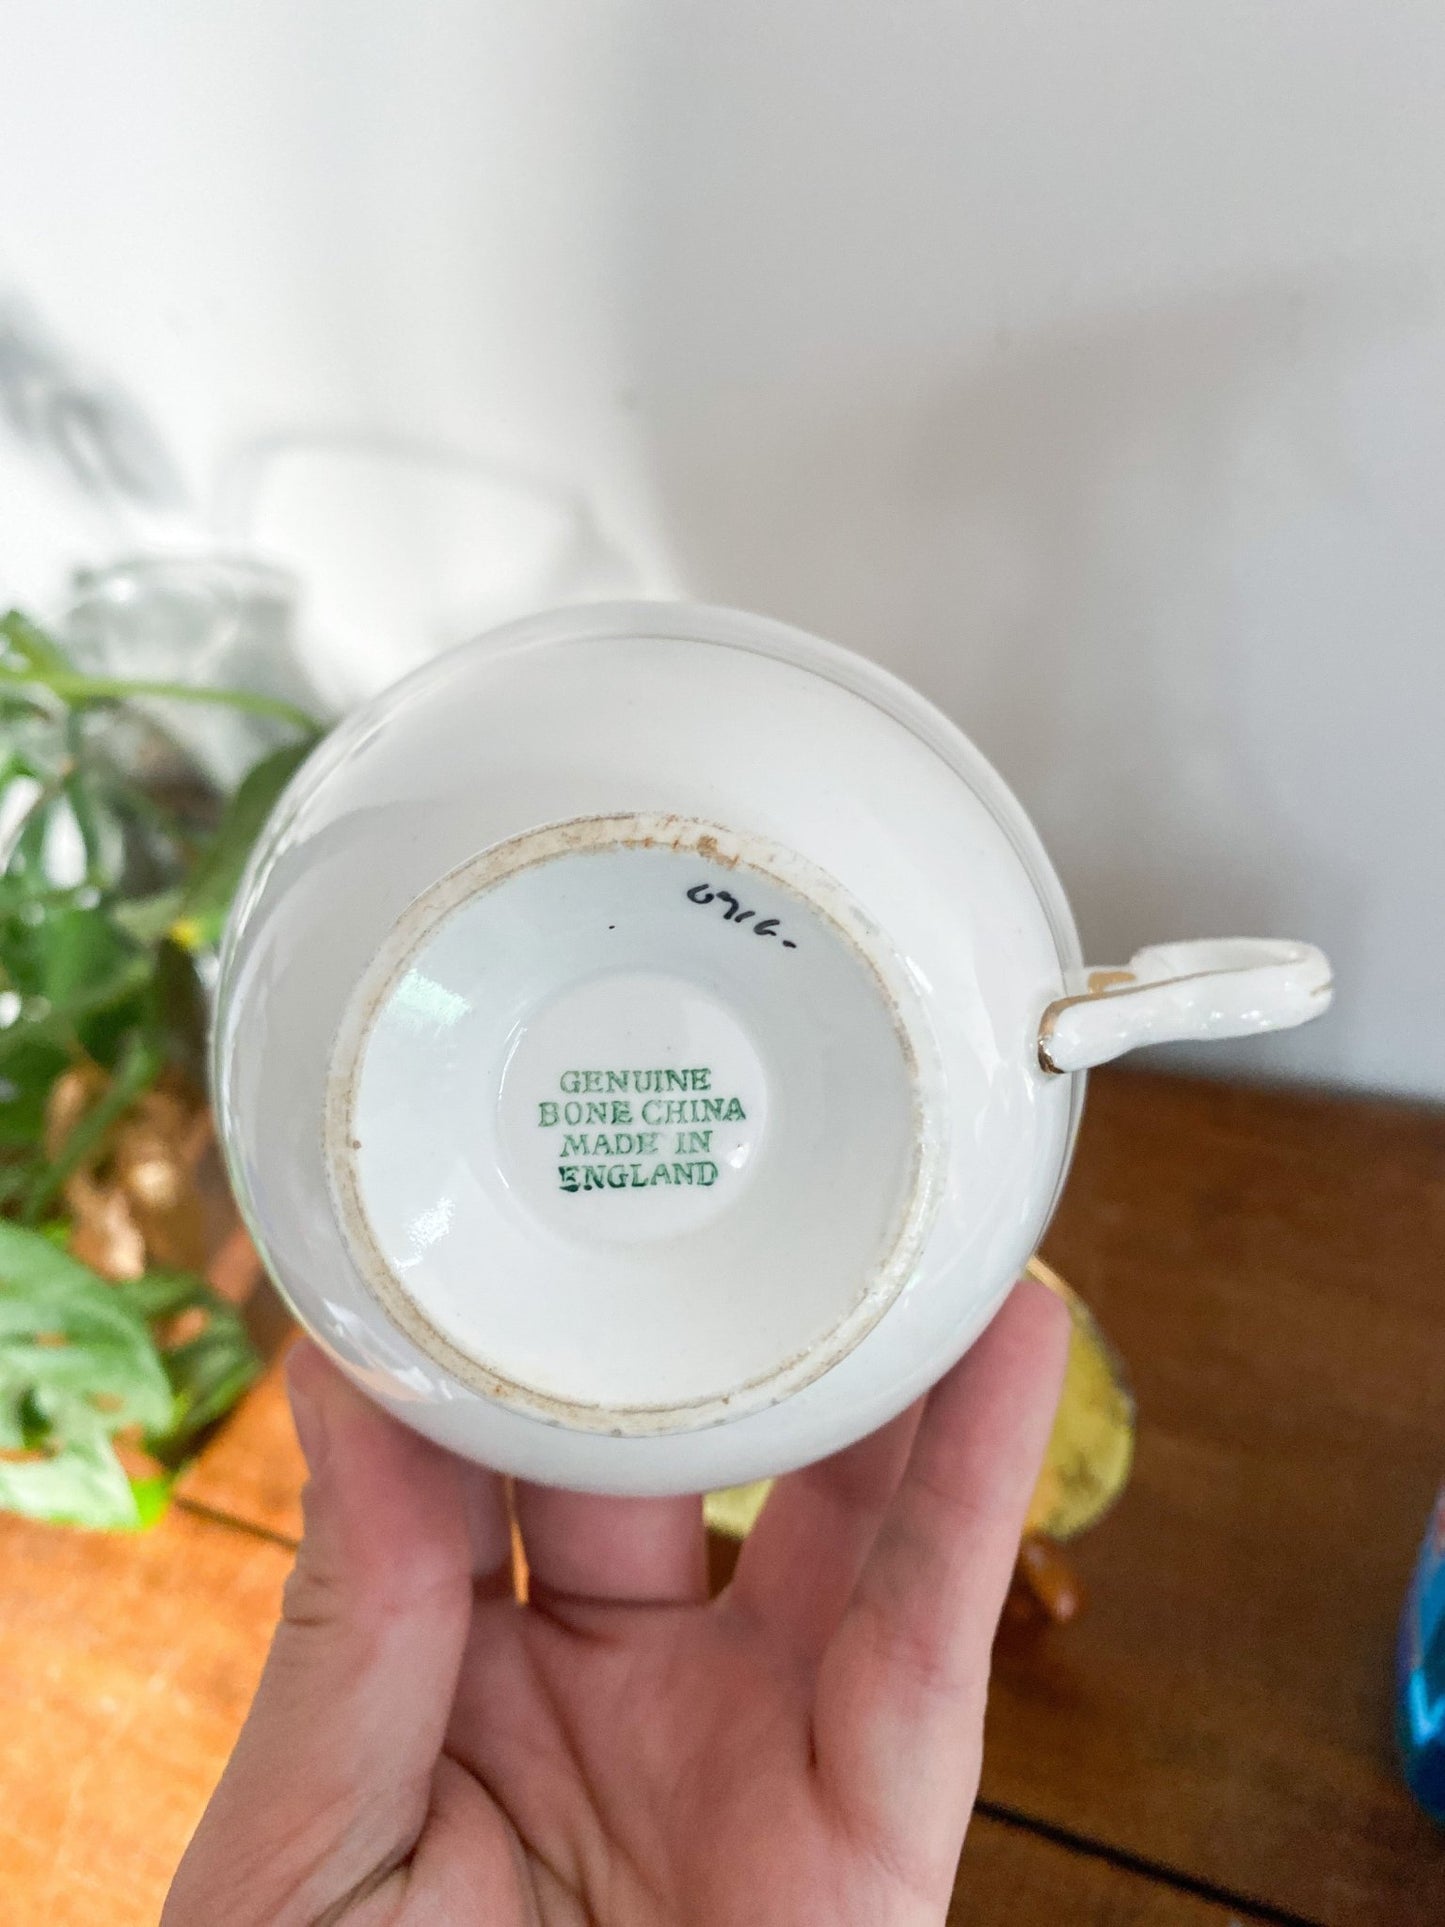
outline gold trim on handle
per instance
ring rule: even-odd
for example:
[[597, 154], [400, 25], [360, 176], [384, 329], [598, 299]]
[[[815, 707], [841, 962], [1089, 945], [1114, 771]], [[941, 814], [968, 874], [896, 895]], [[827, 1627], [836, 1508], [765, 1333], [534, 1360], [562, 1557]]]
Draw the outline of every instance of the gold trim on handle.
[[[1053, 1062], [1048, 1049], [1059, 1015], [1081, 1004], [1107, 1001], [1173, 986], [1228, 975], [1245, 974], [1260, 967], [1257, 962], [1209, 968], [1173, 976], [1140, 980], [1131, 969], [1099, 969], [1089, 973], [1086, 990], [1056, 999], [1047, 1006], [1040, 1020], [1037, 1053], [1041, 1069], [1048, 1075], [1074, 1075]], [[1309, 996], [1329, 998], [1334, 990], [1333, 977], [1309, 991]]]

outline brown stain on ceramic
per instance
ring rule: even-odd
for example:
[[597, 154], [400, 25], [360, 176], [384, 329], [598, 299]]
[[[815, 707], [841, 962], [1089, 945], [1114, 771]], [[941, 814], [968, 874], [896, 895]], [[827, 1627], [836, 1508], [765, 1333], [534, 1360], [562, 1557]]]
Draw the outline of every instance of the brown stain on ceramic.
[[[744, 856], [741, 837], [722, 827], [671, 815], [580, 817], [521, 834], [457, 866], [407, 906], [380, 949], [365, 997], [343, 1018], [333, 1050], [323, 1117], [323, 1159], [341, 1227], [364, 1283], [390, 1320], [427, 1356], [481, 1396], [548, 1423], [574, 1430], [632, 1436], [705, 1429], [728, 1420], [739, 1397], [777, 1383], [773, 1404], [814, 1382], [854, 1350], [896, 1298], [922, 1250], [937, 1202], [942, 1140], [930, 1132], [916, 1042], [878, 960], [887, 946], [881, 932], [827, 874], [787, 852], [791, 866], [807, 870], [818, 893], [807, 891], [762, 856], [765, 849], [780, 858], [785, 854], [755, 837], [756, 856]], [[460, 1347], [404, 1292], [374, 1237], [349, 1151], [358, 1143], [353, 1122], [365, 1047], [378, 1016], [420, 946], [451, 913], [486, 890], [562, 856], [661, 846], [726, 867], [752, 869], [824, 922], [865, 967], [887, 1009], [908, 1077], [913, 1127], [911, 1163], [901, 1190], [902, 1203], [883, 1244], [883, 1258], [870, 1271], [845, 1314], [819, 1341], [797, 1349], [764, 1374], [703, 1399], [667, 1405], [606, 1406], [578, 1401], [508, 1378]]]

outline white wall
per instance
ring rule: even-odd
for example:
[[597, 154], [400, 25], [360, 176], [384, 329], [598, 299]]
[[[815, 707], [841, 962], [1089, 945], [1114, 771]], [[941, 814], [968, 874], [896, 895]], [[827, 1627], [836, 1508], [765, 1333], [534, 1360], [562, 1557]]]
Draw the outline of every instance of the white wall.
[[[732, 0], [728, 7], [626, 0], [8, 0], [0, 27], [0, 288], [20, 289], [67, 345], [120, 377], [160, 420], [203, 507], [260, 441], [277, 467], [318, 434], [387, 439], [586, 490], [601, 507], [601, 551], [654, 587], [673, 585], [780, 613], [880, 656], [947, 706], [1019, 789], [1053, 850], [1100, 962], [1156, 937], [1254, 930], [1314, 937], [1335, 954], [1341, 995], [1327, 1022], [1238, 1057], [1239, 1066], [1445, 1096], [1438, 957], [1445, 952], [1445, 650], [1445, 11], [1436, 0], [909, 0]], [[456, 502], [430, 528], [414, 502], [390, 556], [376, 517], [275, 484], [252, 521], [325, 578], [317, 640], [337, 689], [359, 689], [526, 586], [492, 596]], [[0, 588], [51, 599], [63, 560], [117, 536], [0, 441]], [[364, 598], [334, 581], [352, 554]]]

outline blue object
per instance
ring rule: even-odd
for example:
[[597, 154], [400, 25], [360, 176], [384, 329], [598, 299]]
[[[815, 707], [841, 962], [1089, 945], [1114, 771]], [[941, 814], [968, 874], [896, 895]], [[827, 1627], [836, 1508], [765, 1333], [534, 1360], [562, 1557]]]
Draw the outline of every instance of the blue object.
[[1397, 1728], [1407, 1782], [1418, 1800], [1435, 1819], [1445, 1824], [1445, 1490], [1442, 1486], [1406, 1601], [1401, 1623], [1398, 1654]]

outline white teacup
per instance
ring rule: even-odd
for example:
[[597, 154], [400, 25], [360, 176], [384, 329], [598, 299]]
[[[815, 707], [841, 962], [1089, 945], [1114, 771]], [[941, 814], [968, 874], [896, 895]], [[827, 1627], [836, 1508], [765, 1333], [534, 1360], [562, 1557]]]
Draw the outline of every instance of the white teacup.
[[819, 1457], [876, 1427], [926, 1389], [980, 1333], [1038, 1241], [1064, 1181], [1087, 1067], [1144, 1043], [1258, 1032], [1303, 1022], [1328, 1007], [1329, 966], [1310, 946], [1268, 940], [1173, 944], [1140, 952], [1126, 969], [1085, 971], [1069, 907], [1030, 823], [995, 773], [944, 716], [877, 666], [781, 625], [727, 610], [641, 603], [564, 611], [518, 624], [434, 661], [349, 718], [302, 770], [268, 826], [238, 898], [224, 955], [215, 1044], [217, 1106], [233, 1179], [258, 1246], [299, 1318], [369, 1393], [449, 1448], [529, 1479], [616, 1492], [690, 1491], [738, 1483]]

